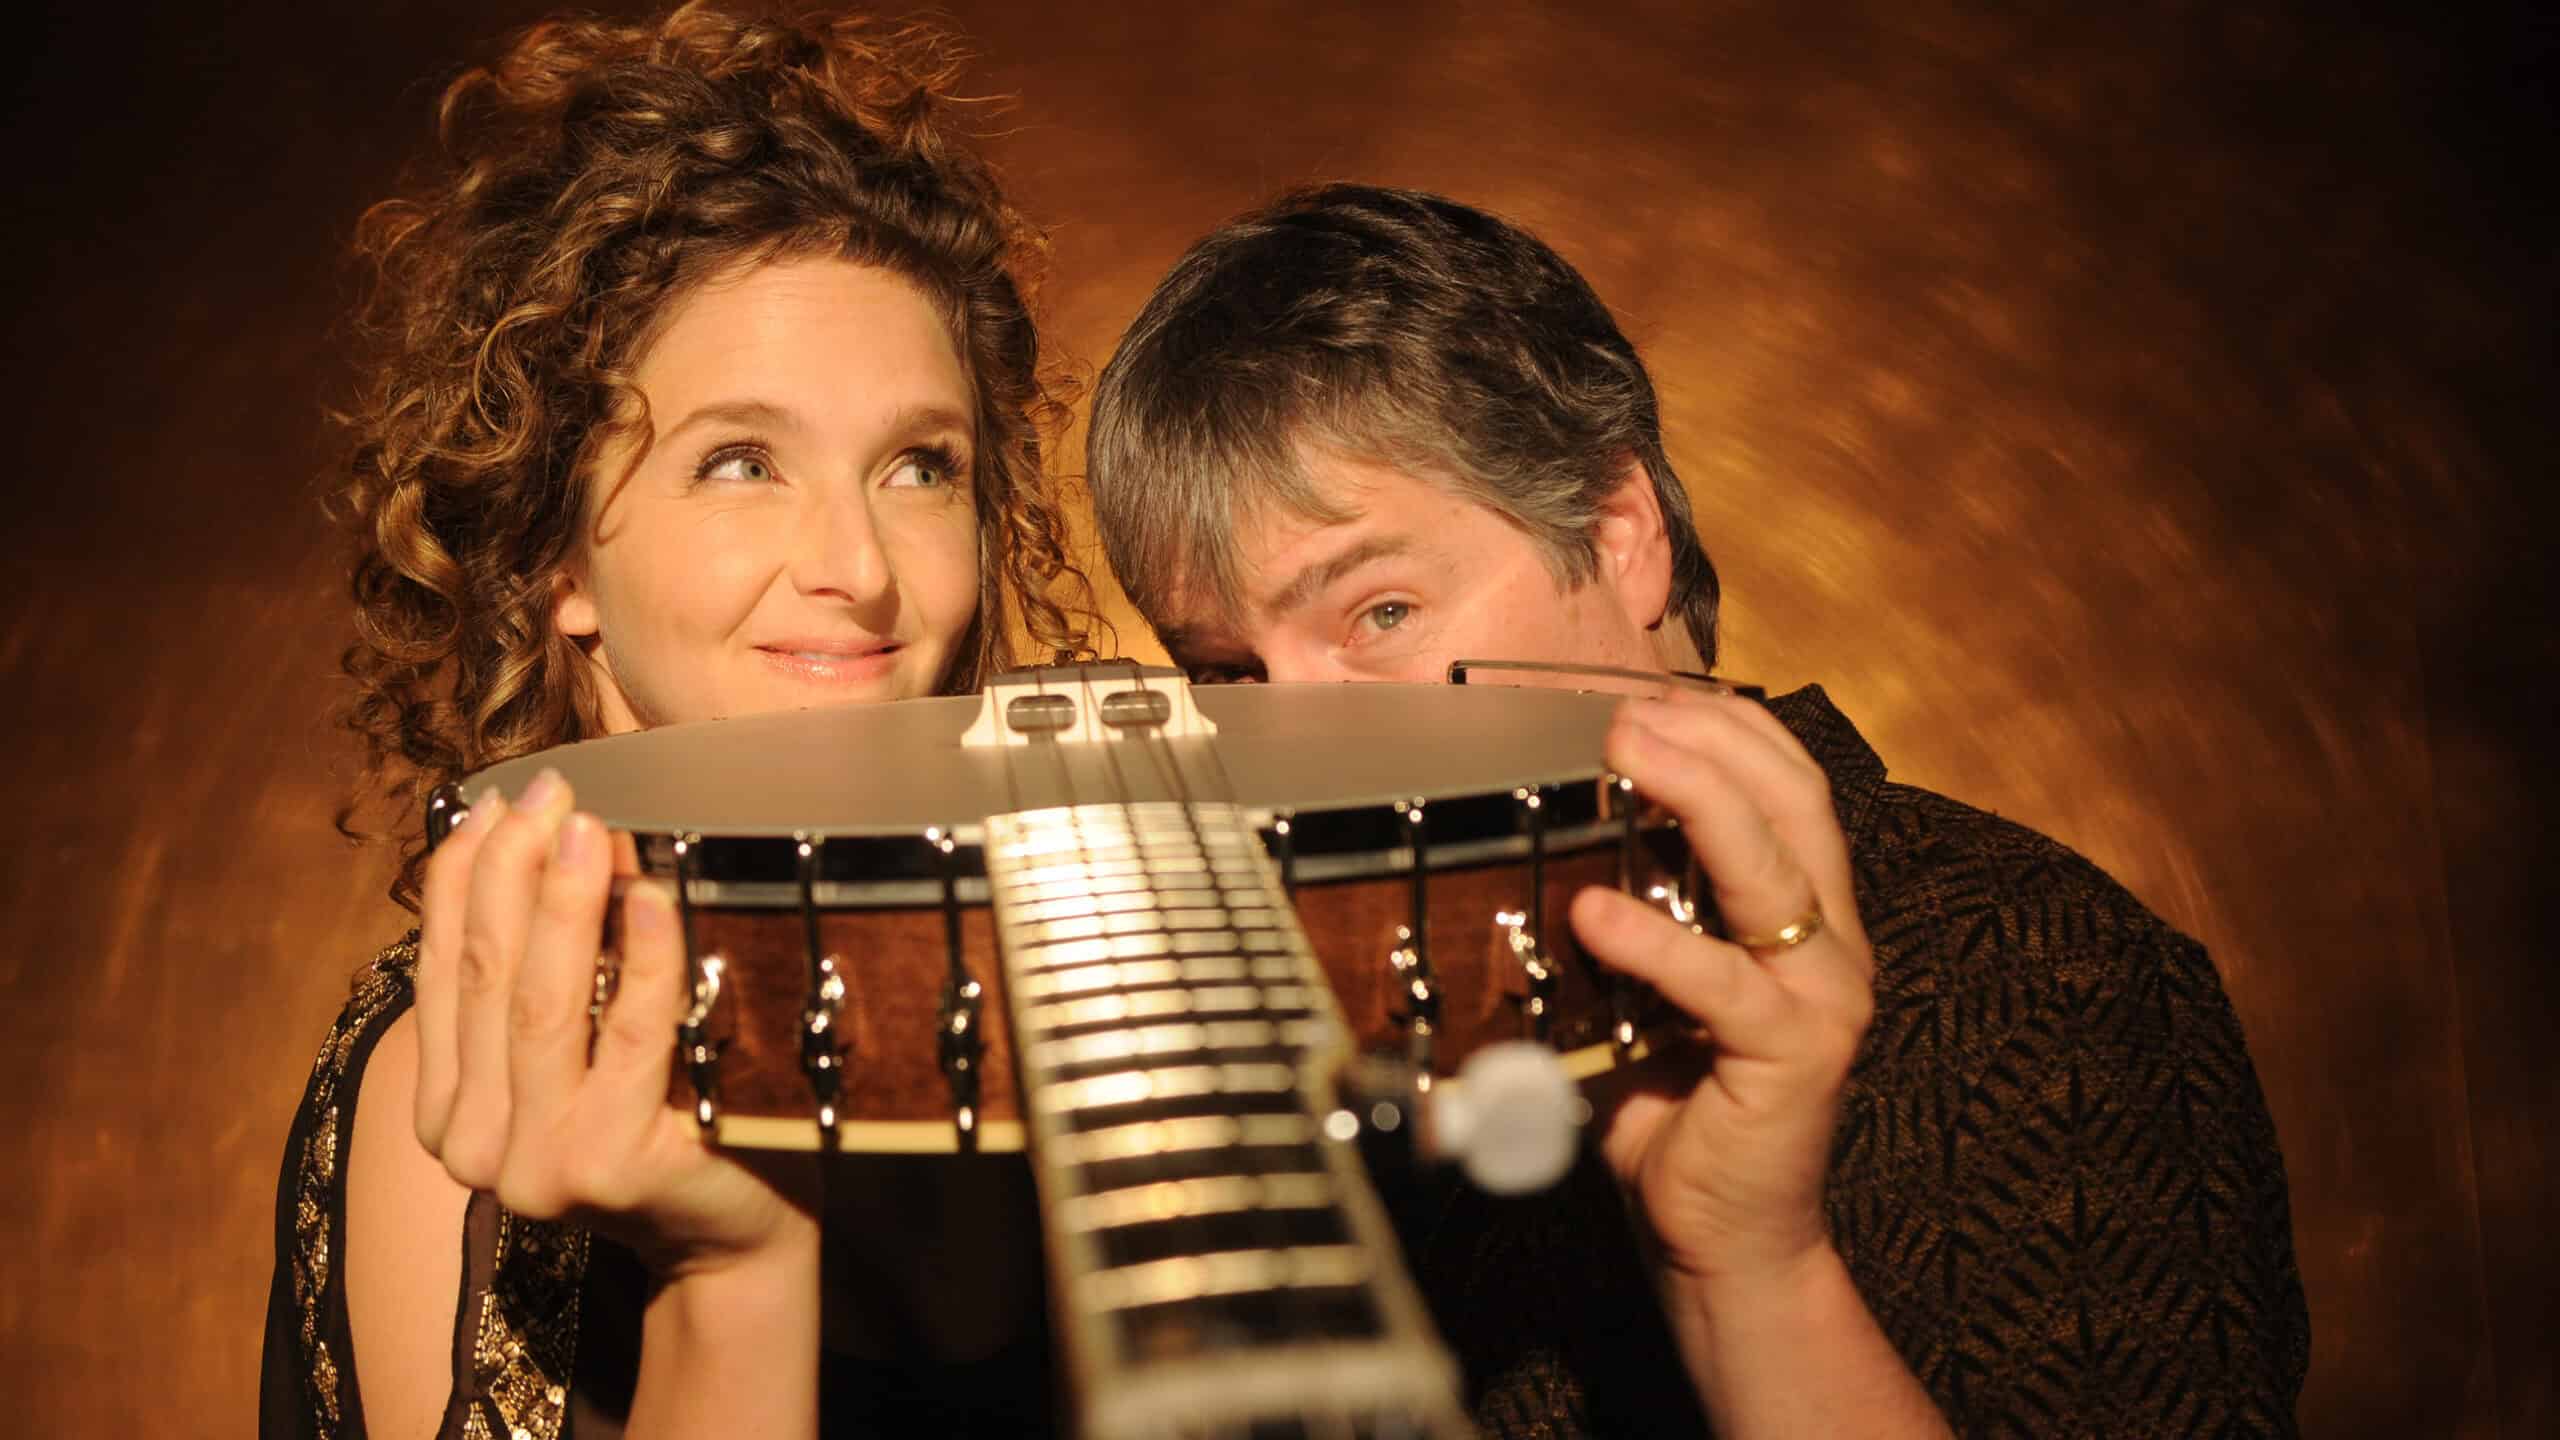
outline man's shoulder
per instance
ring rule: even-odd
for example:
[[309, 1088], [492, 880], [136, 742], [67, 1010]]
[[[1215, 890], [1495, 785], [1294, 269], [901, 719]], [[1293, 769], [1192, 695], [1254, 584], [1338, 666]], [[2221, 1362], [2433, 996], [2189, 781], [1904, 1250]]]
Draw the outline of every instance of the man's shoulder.
[[2175, 934], [2103, 869], [2068, 845], [2022, 823], [1922, 787], [1889, 779], [1884, 761], [1818, 685], [1773, 698], [1768, 704], [1820, 764], [1832, 781], [1835, 804], [1859, 883], [1862, 913], [1879, 946], [1889, 934], [1916, 926], [1955, 933], [1940, 937], [1978, 946], [2029, 929], [2061, 929], [2063, 938], [2129, 931], [2159, 940]]

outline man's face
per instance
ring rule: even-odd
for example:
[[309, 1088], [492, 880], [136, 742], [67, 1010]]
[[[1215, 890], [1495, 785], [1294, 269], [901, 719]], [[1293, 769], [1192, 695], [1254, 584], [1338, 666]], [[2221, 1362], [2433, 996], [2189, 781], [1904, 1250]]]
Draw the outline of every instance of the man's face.
[[1663, 668], [1647, 627], [1661, 615], [1669, 558], [1647, 480], [1634, 470], [1636, 518], [1609, 511], [1598, 526], [1599, 575], [1570, 588], [1560, 583], [1536, 541], [1495, 512], [1387, 465], [1302, 446], [1300, 459], [1324, 503], [1349, 518], [1330, 523], [1275, 509], [1244, 518], [1238, 531], [1240, 615], [1223, 615], [1210, 596], [1179, 592], [1157, 626], [1174, 661], [1200, 680], [1437, 682], [1453, 659], [1503, 659]]

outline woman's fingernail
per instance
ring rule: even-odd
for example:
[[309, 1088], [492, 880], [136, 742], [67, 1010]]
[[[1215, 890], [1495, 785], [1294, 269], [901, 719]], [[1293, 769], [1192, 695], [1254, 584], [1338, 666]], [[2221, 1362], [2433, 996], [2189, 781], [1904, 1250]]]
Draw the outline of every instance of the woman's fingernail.
[[548, 807], [562, 792], [565, 782], [555, 769], [546, 767], [536, 776], [523, 793], [522, 802], [528, 810], [540, 810]]
[[484, 789], [478, 801], [470, 806], [464, 825], [486, 830], [503, 818], [508, 808], [504, 795], [494, 784]]
[[581, 812], [570, 815], [562, 825], [555, 839], [556, 858], [563, 864], [580, 865], [588, 863], [598, 851], [601, 826], [593, 815]]
[[630, 885], [626, 901], [627, 911], [626, 921], [637, 933], [662, 934], [673, 922], [673, 902], [663, 885], [651, 880], [639, 880]]

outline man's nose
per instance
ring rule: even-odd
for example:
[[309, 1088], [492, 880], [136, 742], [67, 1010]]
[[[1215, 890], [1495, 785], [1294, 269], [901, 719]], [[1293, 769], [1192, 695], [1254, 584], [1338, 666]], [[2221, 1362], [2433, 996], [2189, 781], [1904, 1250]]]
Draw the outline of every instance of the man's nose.
[[1266, 678], [1273, 683], [1309, 683], [1345, 681], [1356, 677], [1328, 651], [1314, 647], [1267, 647], [1261, 654]]

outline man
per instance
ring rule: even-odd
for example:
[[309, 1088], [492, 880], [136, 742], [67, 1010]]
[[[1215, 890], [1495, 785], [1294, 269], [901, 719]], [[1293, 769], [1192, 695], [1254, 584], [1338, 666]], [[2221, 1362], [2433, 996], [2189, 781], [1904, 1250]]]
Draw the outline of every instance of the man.
[[[1732, 941], [1697, 935], [1627, 896], [1585, 893], [1571, 915], [1584, 948], [1690, 1011], [1717, 1039], [1711, 1071], [1693, 1086], [1637, 1095], [1607, 1114], [1599, 1151], [1631, 1201], [1667, 1330], [1639, 1327], [1645, 1287], [1607, 1274], [1609, 1204], [1572, 1185], [1539, 1207], [1451, 1198], [1408, 1241], [1491, 1432], [1669, 1431], [1700, 1406], [1718, 1434], [2292, 1433], [2308, 1333], [2276, 1140], [2231, 1007], [2206, 956], [2075, 854], [2020, 828], [1884, 778], [1883, 765], [1817, 689], [1768, 703], [1682, 686], [1621, 711], [1607, 759], [1681, 817]], [[1104, 547], [1125, 588], [1179, 663], [1203, 679], [1429, 681], [1463, 656], [1704, 672], [1714, 661], [1717, 583], [1662, 445], [1654, 389], [1632, 348], [1582, 278], [1534, 237], [1470, 207], [1412, 192], [1339, 185], [1292, 194], [1211, 234], [1178, 263], [1130, 328], [1097, 389], [1088, 465]]]

